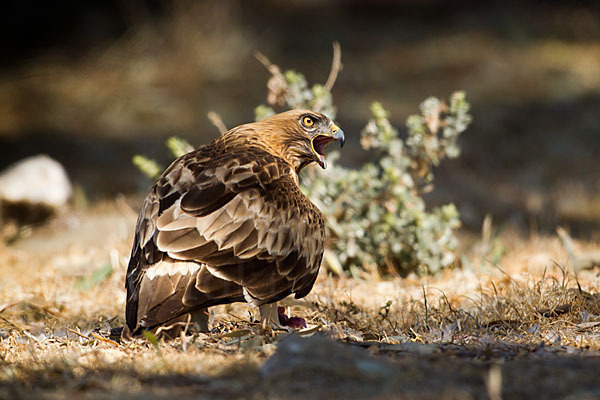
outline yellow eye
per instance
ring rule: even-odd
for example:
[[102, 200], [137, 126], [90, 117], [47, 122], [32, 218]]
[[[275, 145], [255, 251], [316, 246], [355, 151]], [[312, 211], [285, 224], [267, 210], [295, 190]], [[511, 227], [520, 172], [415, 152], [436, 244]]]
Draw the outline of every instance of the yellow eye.
[[313, 118], [309, 117], [310, 116], [305, 116], [302, 121], [302, 122], [304, 126], [309, 128], [313, 126], [314, 125], [314, 121]]

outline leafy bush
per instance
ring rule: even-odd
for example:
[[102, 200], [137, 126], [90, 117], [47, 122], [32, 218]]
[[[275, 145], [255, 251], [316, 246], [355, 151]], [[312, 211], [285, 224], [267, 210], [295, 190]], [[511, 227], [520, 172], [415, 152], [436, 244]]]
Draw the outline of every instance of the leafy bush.
[[[464, 93], [456, 92], [451, 97], [448, 105], [435, 98], [430, 98], [421, 103], [421, 114], [410, 116], [407, 121], [408, 137], [405, 143], [388, 120], [389, 115], [379, 102], [371, 105], [372, 117], [361, 133], [361, 144], [364, 149], [375, 151], [374, 161], [367, 163], [357, 170], [345, 168], [336, 164], [330, 155], [329, 169], [325, 174], [317, 169], [308, 170], [303, 180], [306, 192], [326, 216], [330, 250], [339, 258], [340, 265], [354, 273], [360, 268], [382, 272], [396, 272], [404, 275], [413, 271], [434, 273], [455, 263], [458, 242], [453, 232], [460, 226], [459, 215], [454, 205], [450, 204], [427, 211], [422, 196], [424, 192], [432, 189], [431, 182], [433, 178], [432, 168], [446, 156], [457, 157], [460, 152], [456, 142], [458, 135], [465, 130], [470, 121]], [[328, 256], [327, 260], [336, 270], [335, 260]]]
[[[432, 190], [433, 170], [445, 157], [454, 158], [461, 154], [456, 139], [470, 124], [469, 106], [463, 92], [454, 92], [447, 103], [434, 97], [426, 99], [420, 106], [420, 113], [408, 117], [406, 124], [408, 135], [405, 141], [400, 137], [398, 130], [391, 125], [388, 113], [379, 102], [371, 105], [371, 117], [361, 134], [361, 147], [375, 153], [374, 160], [357, 169], [344, 168], [336, 163], [340, 153], [332, 152], [328, 157], [328, 170], [324, 172], [317, 168], [306, 169], [301, 180], [304, 191], [321, 210], [326, 220], [328, 244], [324, 260], [325, 265], [337, 274], [347, 270], [354, 276], [362, 270], [406, 274], [411, 272], [434, 273], [457, 263], [456, 249], [458, 242], [454, 232], [461, 224], [455, 205], [450, 204], [427, 211], [422, 196], [425, 192]], [[309, 86], [304, 76], [292, 70], [283, 73], [262, 55], [256, 55], [272, 74], [267, 84], [269, 105], [259, 105], [255, 110], [256, 120], [275, 114], [274, 107], [281, 109], [306, 108], [321, 112], [334, 119], [336, 111], [330, 91], [340, 66], [338, 47], [331, 72], [327, 84]], [[170, 146], [175, 156], [187, 148], [186, 143], [171, 138]], [[141, 166], [152, 175], [157, 169], [147, 166], [153, 162], [136, 155], [136, 165]]]

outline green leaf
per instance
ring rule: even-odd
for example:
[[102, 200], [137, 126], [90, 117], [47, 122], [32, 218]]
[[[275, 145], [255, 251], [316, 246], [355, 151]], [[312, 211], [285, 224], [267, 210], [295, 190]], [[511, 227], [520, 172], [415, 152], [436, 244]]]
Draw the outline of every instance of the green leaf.
[[113, 270], [112, 266], [110, 263], [93, 271], [91, 275], [81, 278], [77, 281], [75, 285], [77, 289], [83, 291], [87, 291], [101, 283], [108, 278], [112, 274]]
[[161, 173], [164, 168], [157, 163], [153, 160], [141, 155], [134, 155], [132, 161], [135, 166], [145, 175], [151, 179], [155, 180], [159, 177]]
[[156, 337], [152, 332], [145, 330], [143, 332], [144, 337], [154, 346], [157, 351], [160, 351], [158, 339]]
[[177, 158], [182, 156], [194, 150], [194, 147], [185, 140], [181, 138], [173, 136], [167, 139], [166, 144], [169, 149], [173, 155]]

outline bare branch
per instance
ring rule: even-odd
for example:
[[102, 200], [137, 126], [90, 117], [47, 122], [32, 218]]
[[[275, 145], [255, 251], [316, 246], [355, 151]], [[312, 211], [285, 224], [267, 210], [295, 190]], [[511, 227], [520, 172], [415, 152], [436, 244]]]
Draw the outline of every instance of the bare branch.
[[275, 67], [278, 71], [279, 69], [276, 65], [272, 64], [268, 58], [262, 53], [259, 51], [255, 51], [254, 55], [257, 60], [271, 73], [274, 74], [273, 69], [275, 69]]
[[267, 85], [268, 90], [267, 101], [270, 105], [277, 105], [280, 107], [284, 105], [288, 88], [286, 80], [279, 67], [271, 62], [265, 55], [258, 51], [256, 51], [254, 55], [272, 75], [270, 79], [268, 80]]
[[[339, 42], [333, 42], [333, 55], [332, 64], [329, 76], [324, 86], [325, 91], [330, 93], [332, 88], [335, 83], [338, 74], [342, 67], [341, 60], [341, 48]], [[320, 111], [324, 101], [325, 101], [325, 97], [323, 96], [318, 98], [317, 98], [313, 105], [312, 109], [316, 111]]]
[[331, 91], [334, 85], [337, 78], [339, 72], [342, 68], [341, 57], [341, 46], [336, 40], [333, 44], [333, 58], [330, 73], [324, 87], [326, 91]]
[[213, 111], [209, 111], [207, 115], [212, 124], [216, 127], [221, 135], [222, 135], [228, 131], [228, 130], [222, 119], [219, 114]]
[[275, 77], [280, 78], [285, 80], [283, 75], [279, 67], [271, 62], [266, 56], [259, 51], [256, 51], [254, 54], [255, 58]]

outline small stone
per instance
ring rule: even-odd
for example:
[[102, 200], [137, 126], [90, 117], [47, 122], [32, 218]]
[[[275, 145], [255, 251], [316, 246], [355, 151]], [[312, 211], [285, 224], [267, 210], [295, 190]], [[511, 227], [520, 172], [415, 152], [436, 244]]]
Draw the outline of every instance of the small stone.
[[9, 219], [14, 219], [24, 223], [40, 222], [58, 211], [65, 206], [72, 195], [73, 191], [72, 185], [64, 168], [60, 163], [46, 155], [43, 154], [26, 158], [10, 166], [0, 173], [0, 203], [2, 207], [2, 216]]

